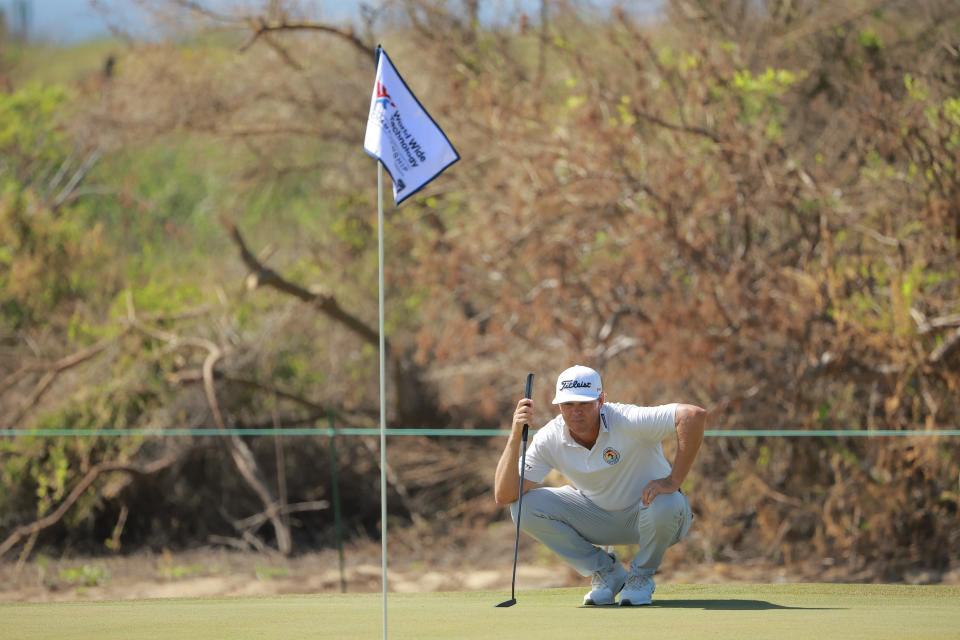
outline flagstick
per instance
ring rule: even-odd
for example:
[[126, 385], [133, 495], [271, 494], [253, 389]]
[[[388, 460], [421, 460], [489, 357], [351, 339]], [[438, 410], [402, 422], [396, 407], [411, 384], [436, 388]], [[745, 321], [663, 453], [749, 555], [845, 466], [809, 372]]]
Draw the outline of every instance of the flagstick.
[[[409, 89], [379, 45], [376, 50], [377, 70], [364, 141], [364, 151], [378, 159], [378, 237], [379, 317], [380, 436], [381, 458], [380, 464], [383, 610], [383, 638], [387, 638], [387, 498], [386, 455], [386, 358], [384, 308], [384, 284], [383, 157], [388, 158], [387, 168], [394, 183], [396, 205], [416, 192], [451, 164], [459, 160], [459, 155], [444, 134]], [[401, 149], [407, 153], [410, 162], [397, 165], [390, 153], [384, 153], [392, 149]], [[387, 126], [388, 120], [395, 120], [394, 125]]]
[[380, 392], [380, 447], [381, 461], [380, 466], [382, 560], [383, 626], [383, 639], [387, 639], [387, 502], [386, 495], [387, 491], [386, 468], [386, 414], [385, 367], [384, 291], [383, 186], [383, 165], [378, 160], [378, 260], [379, 282], [379, 370]]

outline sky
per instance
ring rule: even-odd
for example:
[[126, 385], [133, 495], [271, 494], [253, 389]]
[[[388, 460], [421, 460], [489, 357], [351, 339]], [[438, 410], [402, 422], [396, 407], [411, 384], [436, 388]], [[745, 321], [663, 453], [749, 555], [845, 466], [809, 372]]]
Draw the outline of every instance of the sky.
[[[67, 45], [109, 35], [111, 30], [103, 14], [108, 13], [113, 24], [134, 32], [145, 23], [145, 14], [130, 0], [42, 0], [25, 0], [30, 6], [30, 37], [54, 44]], [[360, 5], [360, 0], [308, 0], [324, 11], [324, 15], [336, 17], [346, 14]], [[9, 26], [15, 22], [13, 8], [19, 0], [0, 0], [0, 8], [6, 16]], [[205, 0], [205, 6], [257, 4], [251, 0]]]
[[[58, 45], [68, 45], [109, 35], [110, 31], [104, 15], [105, 10], [115, 25], [136, 34], [145, 24], [144, 14], [132, 0], [0, 0], [0, 9], [6, 14], [8, 25], [14, 22], [12, 9], [17, 2], [27, 2], [30, 6], [30, 38]], [[362, 0], [301, 0], [302, 4], [313, 6], [328, 18], [339, 19], [355, 14]], [[539, 0], [484, 0], [481, 5], [496, 11], [496, 7], [530, 5], [529, 12], [536, 16]], [[211, 7], [263, 4], [255, 0], [204, 0], [203, 5]], [[644, 13], [656, 5], [659, 0], [635, 0], [626, 4]], [[367, 4], [377, 5], [377, 0], [366, 0]], [[614, 0], [594, 0], [601, 4]], [[95, 3], [101, 10], [93, 8]]]
[[[89, 0], [32, 0], [30, 4], [29, 37], [57, 44], [69, 44], [106, 35], [110, 32], [102, 14], [93, 9]], [[120, 0], [98, 0], [99, 4], [121, 14], [132, 16], [131, 3]], [[16, 23], [13, 10], [16, 0], [0, 0], [0, 7], [6, 16], [7, 24], [12, 26]]]

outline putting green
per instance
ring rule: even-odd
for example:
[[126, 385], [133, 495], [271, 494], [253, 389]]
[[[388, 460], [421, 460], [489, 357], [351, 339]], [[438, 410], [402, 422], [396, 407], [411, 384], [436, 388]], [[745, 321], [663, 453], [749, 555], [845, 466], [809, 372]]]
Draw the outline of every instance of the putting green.
[[[506, 609], [493, 606], [510, 596], [502, 592], [449, 592], [418, 594], [391, 594], [388, 601], [388, 637], [398, 639], [520, 638], [524, 640], [602, 637], [699, 638], [868, 639], [920, 637], [925, 638], [960, 638], [960, 586], [929, 586], [814, 584], [766, 585], [661, 585], [650, 607], [579, 607], [583, 589], [556, 589], [518, 593], [518, 605]], [[380, 594], [73, 602], [41, 604], [0, 604], [0, 638], [6, 640], [215, 639], [243, 639], [300, 640], [304, 638], [373, 639], [382, 637], [382, 603]]]

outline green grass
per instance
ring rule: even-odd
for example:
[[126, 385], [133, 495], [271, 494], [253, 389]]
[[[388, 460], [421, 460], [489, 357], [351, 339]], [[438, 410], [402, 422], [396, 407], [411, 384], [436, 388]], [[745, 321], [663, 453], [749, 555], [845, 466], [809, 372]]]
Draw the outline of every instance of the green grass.
[[[508, 608], [493, 607], [510, 596], [502, 592], [458, 592], [390, 595], [388, 603], [389, 638], [416, 639], [522, 638], [526, 640], [576, 638], [746, 638], [805, 639], [960, 638], [960, 586], [848, 585], [831, 584], [737, 585], [666, 585], [658, 588], [652, 607], [579, 607], [583, 589], [556, 589], [518, 593], [518, 605]], [[195, 638], [240, 640], [267, 638], [274, 640], [313, 638], [361, 639], [382, 637], [381, 595], [375, 594], [185, 599], [0, 605], [0, 636], [6, 640], [82, 640]]]

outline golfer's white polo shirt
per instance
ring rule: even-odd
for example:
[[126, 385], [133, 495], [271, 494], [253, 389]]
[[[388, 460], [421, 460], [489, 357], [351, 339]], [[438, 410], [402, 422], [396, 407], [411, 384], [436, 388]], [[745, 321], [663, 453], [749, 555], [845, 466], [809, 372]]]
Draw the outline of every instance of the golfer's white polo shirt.
[[560, 414], [535, 433], [526, 454], [525, 478], [538, 483], [543, 481], [552, 469], [558, 470], [586, 497], [603, 509], [618, 510], [630, 507], [640, 502], [642, 490], [651, 480], [668, 476], [672, 469], [663, 453], [661, 442], [676, 434], [675, 423], [677, 403], [651, 407], [642, 407], [628, 404], [606, 403], [601, 407], [601, 428], [595, 445], [589, 450], [573, 440]]

